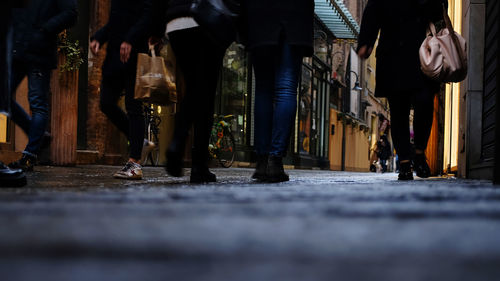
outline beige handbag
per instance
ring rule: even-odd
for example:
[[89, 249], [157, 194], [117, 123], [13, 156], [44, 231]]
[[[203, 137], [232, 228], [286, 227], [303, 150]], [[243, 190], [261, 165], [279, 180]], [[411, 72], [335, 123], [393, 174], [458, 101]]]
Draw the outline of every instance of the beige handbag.
[[151, 57], [147, 54], [139, 53], [138, 57], [135, 90], [135, 94], [134, 98], [146, 102], [161, 105], [166, 105], [177, 102], [177, 96], [175, 62], [175, 58], [170, 48], [168, 54], [166, 62], [163, 57], [157, 57], [153, 46], [150, 46]]
[[424, 74], [434, 80], [441, 82], [460, 82], [464, 80], [467, 75], [467, 64], [466, 41], [462, 36], [455, 32], [445, 8], [443, 7], [444, 20], [446, 25], [440, 32], [436, 33], [436, 29], [434, 24], [430, 23], [427, 37], [422, 44], [419, 51], [421, 67]]

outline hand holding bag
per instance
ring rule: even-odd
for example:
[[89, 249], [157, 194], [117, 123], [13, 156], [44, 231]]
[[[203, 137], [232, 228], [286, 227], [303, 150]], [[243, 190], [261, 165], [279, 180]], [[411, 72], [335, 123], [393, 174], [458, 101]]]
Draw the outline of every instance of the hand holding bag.
[[175, 74], [175, 58], [171, 49], [168, 50], [167, 65], [165, 63], [163, 57], [157, 57], [155, 53], [154, 46], [150, 46], [150, 51], [152, 56], [142, 53], [138, 54], [135, 91], [134, 98], [146, 102], [161, 105], [166, 105], [177, 102], [177, 92]]
[[467, 75], [467, 65], [466, 40], [460, 35], [454, 31], [451, 21], [443, 5], [443, 15], [446, 27], [436, 34], [436, 29], [433, 23], [429, 23], [430, 35], [424, 41], [421, 46], [419, 52], [422, 72], [427, 76], [434, 80], [441, 82], [460, 82], [464, 80]]

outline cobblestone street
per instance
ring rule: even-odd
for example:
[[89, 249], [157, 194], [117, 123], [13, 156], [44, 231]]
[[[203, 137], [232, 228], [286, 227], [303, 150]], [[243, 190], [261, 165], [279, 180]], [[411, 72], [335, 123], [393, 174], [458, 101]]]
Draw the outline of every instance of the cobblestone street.
[[212, 281], [275, 280], [380, 280], [389, 281], [436, 280], [500, 280], [500, 189], [494, 188], [490, 182], [440, 178], [401, 183], [396, 180], [397, 174], [356, 173], [306, 170], [288, 170], [292, 181], [278, 184], [263, 184], [250, 181], [252, 169], [213, 169], [219, 178], [216, 184], [190, 185], [188, 175], [178, 179], [167, 177], [162, 168], [145, 168], [145, 181], [116, 181], [110, 177], [118, 167], [100, 166], [81, 166], [73, 168], [39, 167], [29, 177], [29, 187], [21, 189], [0, 189], [0, 281], [23, 280], [118, 280], [208, 280]]

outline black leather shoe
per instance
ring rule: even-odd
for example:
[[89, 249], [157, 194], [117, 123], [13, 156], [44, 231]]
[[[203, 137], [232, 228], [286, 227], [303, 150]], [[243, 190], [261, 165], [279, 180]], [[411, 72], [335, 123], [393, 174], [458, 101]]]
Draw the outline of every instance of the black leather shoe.
[[414, 169], [416, 173], [417, 176], [421, 178], [426, 178], [430, 177], [431, 171], [430, 172], [430, 167], [428, 166], [427, 161], [425, 154], [417, 154], [415, 155], [414, 164]]
[[260, 181], [265, 181], [267, 178], [268, 157], [268, 156], [269, 155], [257, 155], [257, 159], [255, 172], [253, 173], [252, 178], [253, 179]]
[[267, 176], [267, 177], [266, 181], [271, 182], [280, 182], [289, 181], [289, 177], [284, 171], [283, 163], [282, 161], [282, 157], [270, 155], [268, 159]]
[[1, 162], [0, 163], [0, 187], [22, 187], [26, 185], [27, 183], [26, 177], [24, 173], [21, 169], [11, 169], [5, 165]]
[[35, 163], [36, 163], [36, 157], [31, 156], [27, 154], [23, 154], [22, 158], [16, 161], [9, 164], [9, 168], [14, 169], [20, 169], [25, 172], [28, 171], [33, 171]]
[[203, 183], [216, 182], [216, 175], [210, 172], [208, 168], [206, 167], [199, 167], [193, 166], [191, 170], [190, 182], [193, 183]]
[[413, 173], [410, 162], [400, 163], [400, 169], [399, 171], [398, 180], [405, 181], [409, 180], [413, 180]]

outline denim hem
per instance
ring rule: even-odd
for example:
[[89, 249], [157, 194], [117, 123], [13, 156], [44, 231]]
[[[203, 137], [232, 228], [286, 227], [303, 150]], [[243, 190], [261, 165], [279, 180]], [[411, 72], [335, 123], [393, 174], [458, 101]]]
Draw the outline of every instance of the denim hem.
[[24, 154], [34, 158], [37, 158], [37, 155], [32, 153], [25, 150], [25, 151], [22, 152], [22, 154]]

